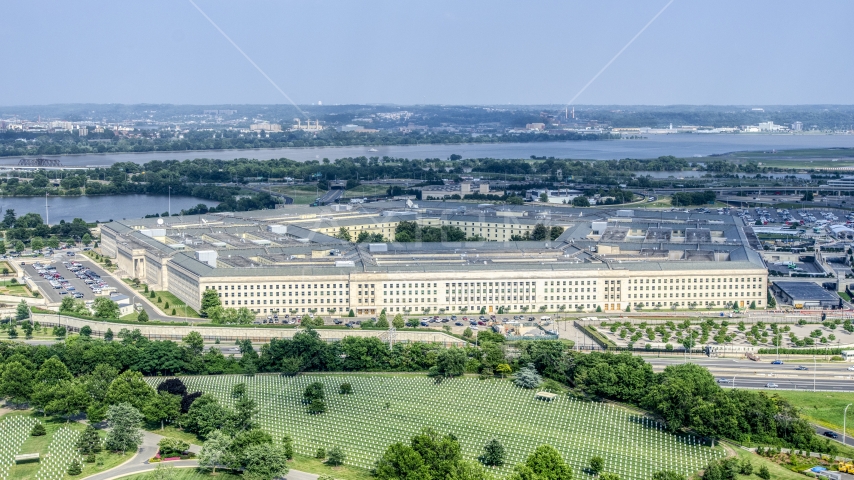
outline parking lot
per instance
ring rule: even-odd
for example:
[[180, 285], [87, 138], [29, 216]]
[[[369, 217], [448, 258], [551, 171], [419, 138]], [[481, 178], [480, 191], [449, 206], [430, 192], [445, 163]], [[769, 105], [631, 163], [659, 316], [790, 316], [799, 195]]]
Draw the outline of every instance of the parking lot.
[[[137, 294], [120, 281], [116, 280], [101, 268], [97, 264], [81, 254], [69, 255], [65, 252], [56, 254], [51, 257], [19, 259], [10, 260], [23, 267], [25, 273], [39, 289], [40, 293], [46, 297], [49, 303], [60, 303], [64, 297], [77, 295], [78, 300], [93, 301], [97, 296], [92, 286], [97, 286], [96, 282], [99, 277], [104, 286], [100, 288], [102, 295], [109, 295], [110, 291], [128, 296], [133, 301], [141, 303]], [[35, 264], [41, 264], [42, 269], [46, 274], [52, 272], [63, 280], [52, 278], [48, 275], [42, 276]], [[79, 270], [75, 272], [71, 271], [72, 263], [79, 265]], [[154, 313], [149, 306], [146, 310], [151, 318]], [[85, 277], [79, 279], [78, 273]], [[85, 271], [91, 275], [84, 275]], [[58, 284], [61, 288], [54, 288]]]

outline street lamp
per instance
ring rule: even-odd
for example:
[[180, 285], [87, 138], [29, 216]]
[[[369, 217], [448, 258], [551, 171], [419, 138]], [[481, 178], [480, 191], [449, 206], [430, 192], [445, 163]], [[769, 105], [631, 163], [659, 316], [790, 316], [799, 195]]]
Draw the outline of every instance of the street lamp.
[[816, 390], [816, 372], [817, 368], [815, 354], [813, 359], [814, 361], [814, 379], [813, 392], [817, 391]]
[[853, 404], [849, 404], [845, 407], [843, 415], [843, 433], [842, 442], [844, 446], [846, 441], [846, 439], [845, 441], [846, 431], [846, 421], [847, 409]]

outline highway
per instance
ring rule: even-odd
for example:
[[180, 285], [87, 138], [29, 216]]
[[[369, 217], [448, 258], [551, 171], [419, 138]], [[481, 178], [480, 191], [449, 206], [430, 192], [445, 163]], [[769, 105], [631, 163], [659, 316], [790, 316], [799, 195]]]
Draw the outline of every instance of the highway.
[[[754, 388], [768, 390], [806, 390], [849, 391], [854, 392], [854, 371], [848, 370], [853, 364], [837, 363], [817, 363], [815, 367], [808, 361], [803, 363], [787, 362], [782, 365], [772, 365], [769, 359], [757, 362], [745, 359], [705, 358], [688, 357], [688, 361], [705, 367], [718, 379], [722, 387], [733, 387]], [[644, 357], [653, 366], [653, 371], [660, 371], [669, 365], [685, 363], [683, 357], [674, 356], [665, 358]], [[770, 383], [777, 384], [776, 388], [765, 387]], [[808, 370], [795, 370], [802, 365]]]

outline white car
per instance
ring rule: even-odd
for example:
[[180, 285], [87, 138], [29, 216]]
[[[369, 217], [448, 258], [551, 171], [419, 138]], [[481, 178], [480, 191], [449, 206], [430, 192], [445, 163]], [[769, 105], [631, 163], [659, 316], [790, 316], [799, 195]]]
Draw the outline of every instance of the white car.
[[849, 367], [848, 368], [849, 371], [854, 371], [854, 366], [851, 366]]

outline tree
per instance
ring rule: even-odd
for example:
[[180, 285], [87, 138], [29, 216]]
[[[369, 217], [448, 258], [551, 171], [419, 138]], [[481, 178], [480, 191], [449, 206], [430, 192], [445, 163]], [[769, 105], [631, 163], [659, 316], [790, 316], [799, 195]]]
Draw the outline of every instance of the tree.
[[307, 410], [309, 414], [319, 414], [327, 412], [327, 407], [324, 401], [319, 399], [315, 399], [309, 404]]
[[82, 242], [85, 246], [89, 246], [92, 242], [92, 238], [90, 234], [89, 233], [85, 233], [82, 238]]
[[566, 464], [559, 452], [549, 445], [541, 445], [528, 457], [525, 463], [515, 467], [514, 472], [510, 478], [513, 480], [526, 480], [530, 479], [543, 480], [572, 480], [573, 476], [573, 472], [570, 466]]
[[285, 455], [288, 460], [292, 460], [294, 453], [293, 439], [288, 435], [284, 435], [282, 439], [282, 448]]
[[535, 225], [535, 226], [531, 234], [531, 240], [536, 241], [543, 241], [548, 239], [549, 231], [543, 224], [539, 223]]
[[64, 380], [51, 388], [42, 401], [44, 408], [44, 412], [51, 415], [64, 416], [67, 420], [72, 416], [80, 413], [86, 411], [91, 401], [91, 397], [89, 396], [84, 384], [79, 380]]
[[590, 458], [589, 464], [590, 468], [593, 472], [597, 474], [601, 472], [604, 468], [604, 459], [600, 456], [594, 456]]
[[[208, 317], [208, 308], [220, 307], [222, 306], [218, 291], [211, 288], [204, 290], [202, 297], [200, 314], [205, 317]], [[168, 305], [165, 306], [168, 308]]]
[[501, 375], [502, 378], [511, 373], [512, 373], [512, 369], [509, 364], [503, 363], [499, 364], [495, 367], [495, 372]]
[[620, 480], [620, 476], [617, 474], [608, 472], [604, 472], [600, 474], [599, 475], [599, 480]]
[[[0, 254], [6, 255], [5, 254], [7, 253], [5, 241], [0, 240]], [[7, 271], [3, 274], [5, 275], [9, 275], [7, 274], [9, 273], [7, 268], [5, 268], [3, 269]]]
[[129, 450], [135, 450], [141, 442], [143, 436], [139, 427], [142, 421], [143, 417], [141, 413], [129, 403], [119, 403], [108, 408], [107, 415], [107, 419], [110, 429], [105, 440], [105, 445], [107, 449], [114, 451], [119, 451], [123, 453]]
[[329, 450], [327, 459], [325, 463], [331, 466], [339, 466], [343, 464], [346, 458], [346, 456], [340, 446], [335, 446]]
[[[218, 400], [210, 394], [203, 394], [194, 400], [187, 409], [187, 413], [182, 417], [181, 422], [184, 429], [205, 438], [213, 431], [221, 429], [226, 426], [230, 419], [230, 412], [219, 404]], [[185, 403], [190, 395], [187, 395], [182, 402], [182, 412]]]
[[92, 333], [92, 329], [87, 324], [80, 329], [79, 334], [81, 337], [90, 338]]
[[306, 387], [303, 394], [303, 403], [310, 403], [315, 400], [325, 400], [325, 395], [322, 382], [313, 382]]
[[539, 202], [546, 203], [548, 202], [548, 194], [544, 192], [545, 193], [541, 193], [539, 197]]
[[171, 457], [177, 455], [181, 455], [189, 449], [189, 444], [182, 440], [169, 437], [164, 437], [158, 442], [159, 452], [162, 457]]
[[141, 373], [128, 370], [124, 372], [111, 382], [105, 397], [105, 401], [110, 404], [127, 403], [136, 409], [141, 410], [155, 393], [154, 389], [145, 382]]
[[496, 439], [491, 439], [484, 447], [484, 451], [479, 459], [484, 465], [491, 466], [503, 466], [505, 462], [506, 453], [502, 444]]
[[30, 340], [32, 337], [33, 332], [34, 328], [32, 324], [28, 322], [24, 322], [21, 326], [25, 333], [25, 337]]
[[353, 389], [351, 384], [349, 383], [342, 383], [339, 388], [339, 393], [341, 394], [348, 395], [353, 393]]
[[0, 376], [0, 395], [7, 399], [10, 404], [15, 405], [22, 405], [29, 401], [33, 392], [33, 375], [31, 370], [18, 361], [11, 361], [5, 365]]
[[183, 342], [194, 355], [200, 355], [204, 348], [204, 340], [200, 333], [195, 331], [192, 331], [183, 338]]
[[351, 236], [348, 229], [345, 227], [340, 227], [338, 233], [336, 237], [342, 240], [349, 241], [347, 242], [351, 241]]
[[380, 480], [397, 480], [401, 479], [412, 480], [430, 480], [432, 477], [430, 470], [419, 453], [415, 449], [408, 445], [398, 442], [388, 447], [376, 465], [375, 470], [375, 476]]
[[79, 460], [77, 459], [76, 459], [72, 461], [67, 470], [67, 473], [72, 476], [74, 476], [78, 475], [82, 473], [82, 466]]
[[525, 367], [519, 369], [513, 383], [522, 388], [531, 389], [535, 388], [542, 383], [542, 378], [537, 371], [534, 364], [530, 363]]
[[672, 471], [666, 470], [654, 472], [651, 480], [686, 480], [685, 475]]
[[231, 439], [219, 430], [212, 431], [207, 439], [203, 444], [198, 457], [199, 464], [204, 467], [209, 468], [215, 473], [217, 466], [225, 463], [225, 459], [231, 446]]
[[87, 425], [84, 431], [77, 440], [77, 447], [82, 455], [86, 455], [99, 453], [102, 449], [101, 439], [96, 429], [91, 425]]
[[[764, 480], [769, 480], [771, 479], [771, 475], [769, 470], [767, 466], [765, 465], [761, 465], [757, 473], [757, 476]], [[672, 479], [668, 479], [666, 480], [670, 480]]]
[[15, 317], [17, 321], [21, 321], [29, 318], [29, 308], [25, 300], [22, 299], [18, 304], [16, 308], [16, 317]]
[[468, 359], [464, 349], [455, 347], [451, 347], [440, 351], [437, 357], [435, 366], [430, 369], [431, 376], [453, 377], [462, 375], [465, 371], [465, 366]]
[[33, 427], [31, 431], [31, 436], [42, 436], [46, 435], [46, 430], [44, 426], [41, 422], [37, 422]]
[[114, 336], [113, 332], [112, 332], [111, 328], [108, 328], [104, 335], [104, 340], [108, 342], [112, 341]]
[[120, 308], [116, 302], [105, 297], [99, 297], [94, 300], [92, 307], [92, 310], [96, 318], [105, 319], [115, 319], [119, 318], [120, 312]]
[[180, 416], [181, 410], [181, 396], [175, 395], [162, 391], [155, 395], [151, 396], [150, 400], [144, 405], [142, 411], [147, 421], [152, 422], [159, 422], [162, 430], [165, 428], [165, 421], [174, 421]]
[[237, 432], [243, 430], [249, 430], [253, 428], [252, 418], [257, 412], [257, 406], [256, 402], [244, 394], [237, 401], [235, 405], [235, 411], [231, 419], [231, 427], [234, 432]]
[[24, 251], [25, 247], [24, 243], [20, 240], [17, 240], [14, 245], [14, 248], [15, 252], [19, 253]]
[[587, 197], [582, 195], [580, 195], [572, 199], [572, 205], [576, 207], [590, 207], [591, 205]]
[[40, 237], [35, 237], [31, 239], [30, 244], [31, 248], [33, 251], [40, 250], [44, 248], [44, 240]]
[[287, 459], [282, 448], [269, 444], [263, 444], [261, 445], [254, 445], [247, 448], [244, 454], [244, 477], [247, 480], [269, 480], [286, 475], [289, 470], [287, 463]]
[[149, 316], [145, 309], [141, 309], [143, 310], [140, 310], [137, 316], [137, 321], [140, 322], [148, 322], [149, 320]]
[[396, 314], [393, 319], [392, 321], [392, 325], [397, 329], [403, 328], [405, 326], [405, 322], [401, 314]]

